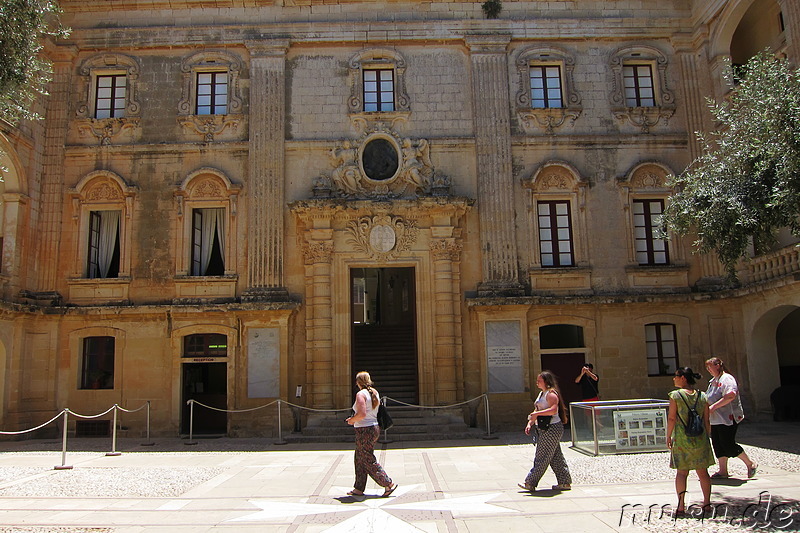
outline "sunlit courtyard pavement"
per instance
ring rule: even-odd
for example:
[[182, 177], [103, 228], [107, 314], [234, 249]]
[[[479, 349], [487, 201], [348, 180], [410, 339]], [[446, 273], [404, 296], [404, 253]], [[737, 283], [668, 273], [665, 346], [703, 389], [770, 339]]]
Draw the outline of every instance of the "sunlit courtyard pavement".
[[[106, 456], [111, 443], [103, 439], [70, 439], [64, 458], [59, 440], [0, 441], [0, 532], [204, 532], [208, 531], [311, 532], [511, 532], [694, 531], [730, 531], [754, 528], [770, 531], [800, 531], [800, 423], [745, 423], [740, 430], [740, 441], [759, 464], [758, 475], [749, 480], [740, 461], [731, 462], [732, 478], [713, 484], [717, 515], [675, 520], [670, 512], [675, 501], [673, 477], [667, 452], [591, 457], [563, 446], [575, 482], [569, 493], [550, 490], [556, 478], [548, 471], [535, 494], [519, 489], [536, 450], [522, 432], [497, 434], [493, 439], [378, 444], [376, 455], [399, 487], [390, 498], [377, 497], [383, 490], [370, 482], [365, 498], [346, 496], [353, 483], [352, 444], [295, 444], [279, 446], [267, 439], [200, 439], [193, 447], [178, 439], [154, 439], [154, 446], [141, 446], [141, 440], [120, 439], [115, 447], [122, 455]], [[688, 502], [701, 501], [698, 481], [690, 475]]]

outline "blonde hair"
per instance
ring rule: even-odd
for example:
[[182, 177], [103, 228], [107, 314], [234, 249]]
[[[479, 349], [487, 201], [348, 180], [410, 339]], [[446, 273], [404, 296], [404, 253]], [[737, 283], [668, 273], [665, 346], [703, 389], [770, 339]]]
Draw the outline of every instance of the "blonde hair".
[[379, 402], [376, 390], [372, 388], [373, 383], [371, 377], [369, 373], [365, 371], [361, 371], [356, 374], [356, 382], [360, 389], [366, 389], [370, 394], [372, 401], [372, 408], [374, 409], [378, 407]]

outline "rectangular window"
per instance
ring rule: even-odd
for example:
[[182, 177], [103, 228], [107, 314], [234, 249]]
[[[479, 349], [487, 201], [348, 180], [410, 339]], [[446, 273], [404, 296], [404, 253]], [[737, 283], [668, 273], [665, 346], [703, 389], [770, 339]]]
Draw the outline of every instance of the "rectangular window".
[[199, 72], [197, 75], [197, 89], [196, 115], [222, 115], [227, 114], [228, 92], [228, 72]]
[[219, 276], [224, 275], [224, 244], [225, 226], [224, 222], [225, 208], [192, 209], [191, 271], [191, 275], [198, 276]]
[[95, 117], [100, 119], [114, 117], [123, 117], [126, 105], [126, 86], [127, 80], [125, 74], [117, 74], [113, 75], [97, 75], [96, 80], [95, 105]]
[[114, 389], [114, 381], [115, 337], [100, 336], [98, 337], [87, 337], [83, 339], [83, 347], [80, 389]]
[[194, 334], [184, 337], [184, 350], [183, 357], [223, 357], [227, 356], [227, 336], [222, 334]]
[[117, 278], [119, 274], [120, 258], [119, 228], [120, 216], [120, 211], [90, 211], [89, 216], [89, 236], [88, 241], [87, 278], [93, 279], [100, 278]]
[[669, 252], [667, 242], [663, 239], [656, 238], [655, 234], [660, 226], [664, 205], [663, 200], [635, 200], [632, 207], [633, 211], [634, 241], [637, 264], [644, 265], [664, 265], [669, 264]]
[[530, 65], [530, 71], [531, 108], [563, 108], [560, 66], [554, 65]]
[[623, 76], [626, 107], [655, 107], [655, 102], [654, 82], [651, 65], [646, 64], [630, 65], [623, 65]]
[[539, 231], [539, 241], [541, 262], [542, 266], [572, 266], [574, 262], [570, 208], [568, 201], [550, 201], [548, 202], [539, 202], [537, 206]]
[[645, 325], [647, 363], [648, 375], [653, 376], [670, 375], [674, 373], [678, 367], [678, 351], [675, 325], [667, 323], [656, 323]]
[[375, 112], [394, 111], [394, 71], [390, 69], [363, 69], [363, 85], [364, 107], [364, 112]]

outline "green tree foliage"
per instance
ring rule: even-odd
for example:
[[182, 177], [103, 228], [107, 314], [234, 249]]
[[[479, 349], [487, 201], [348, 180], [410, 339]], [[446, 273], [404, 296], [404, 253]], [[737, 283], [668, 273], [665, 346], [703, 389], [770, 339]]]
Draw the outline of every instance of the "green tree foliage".
[[704, 147], [703, 154], [673, 181], [679, 192], [672, 196], [663, 220], [666, 227], [682, 235], [694, 230], [697, 236], [695, 245], [700, 252], [716, 252], [731, 278], [735, 279], [736, 262], [748, 255], [751, 244], [760, 252], [774, 244], [776, 231], [781, 228], [789, 228], [794, 235], [800, 236], [800, 87], [800, 71], [766, 51], [751, 59], [745, 66], [728, 69], [736, 76], [737, 86], [721, 103], [710, 102], [710, 109], [718, 123], [718, 130], [707, 135], [699, 134]]
[[63, 36], [67, 33], [58, 23], [59, 8], [54, 0], [0, 0], [0, 119], [12, 124], [23, 118], [37, 118], [32, 110], [33, 104], [38, 96], [46, 93], [46, 87], [51, 75], [51, 65], [41, 53], [45, 39], [51, 36]]

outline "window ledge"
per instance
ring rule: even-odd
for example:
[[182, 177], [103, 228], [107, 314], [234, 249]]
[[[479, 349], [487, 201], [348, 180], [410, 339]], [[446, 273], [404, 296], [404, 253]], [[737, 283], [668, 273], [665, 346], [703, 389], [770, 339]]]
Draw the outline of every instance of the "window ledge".
[[131, 277], [120, 277], [116, 278], [73, 278], [68, 280], [68, 289], [67, 302], [79, 305], [102, 304], [125, 302], [129, 301], [129, 288], [131, 281]]
[[641, 289], [660, 289], [672, 291], [679, 290], [684, 290], [687, 292], [690, 290], [688, 280], [689, 267], [685, 265], [630, 265], [625, 268], [628, 278], [629, 284], [632, 288]]
[[190, 276], [186, 275], [176, 276], [174, 279], [176, 289], [174, 301], [178, 302], [193, 302], [201, 300], [229, 300], [235, 298], [238, 279], [238, 274], [228, 274], [220, 276]]
[[571, 126], [582, 113], [582, 108], [578, 107], [568, 107], [566, 108], [534, 108], [518, 109], [517, 114], [520, 124], [527, 135], [533, 135], [538, 133], [543, 130], [546, 135], [553, 135], [556, 129], [561, 127], [568, 119]]
[[591, 268], [583, 266], [573, 266], [569, 267], [548, 267], [532, 268], [528, 271], [532, 294], [534, 295], [566, 293], [576, 294], [585, 293], [590, 293], [592, 289], [591, 284]]

